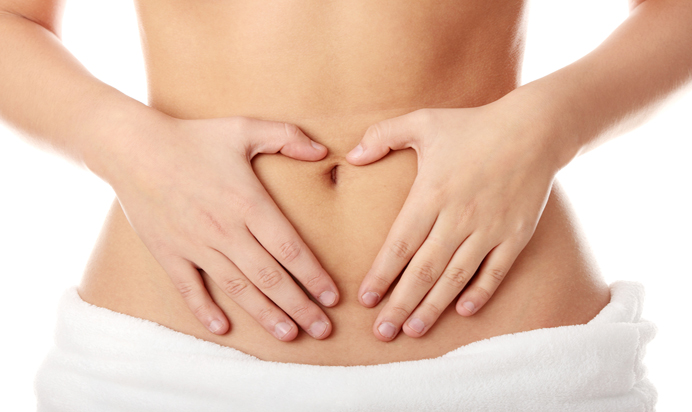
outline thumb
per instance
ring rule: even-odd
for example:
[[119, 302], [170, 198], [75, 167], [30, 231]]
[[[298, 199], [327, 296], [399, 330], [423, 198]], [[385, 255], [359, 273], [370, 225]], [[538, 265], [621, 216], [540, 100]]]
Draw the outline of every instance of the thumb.
[[418, 152], [418, 130], [417, 111], [415, 111], [404, 115], [381, 121], [370, 126], [366, 131], [359, 144], [346, 155], [346, 160], [355, 165], [363, 165], [371, 163], [382, 158], [391, 150], [398, 150], [406, 148], [413, 148]]
[[314, 161], [319, 160], [325, 157], [328, 151], [326, 147], [312, 140], [302, 132], [302, 130], [294, 124], [246, 118], [247, 124], [244, 131], [247, 139], [247, 144], [248, 154], [251, 158], [260, 153], [280, 153], [286, 156], [299, 160]]

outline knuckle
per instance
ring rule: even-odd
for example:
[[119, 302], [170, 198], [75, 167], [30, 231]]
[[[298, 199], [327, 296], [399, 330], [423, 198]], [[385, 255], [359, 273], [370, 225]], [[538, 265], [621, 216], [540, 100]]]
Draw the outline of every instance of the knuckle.
[[299, 129], [296, 125], [288, 123], [284, 123], [286, 135], [289, 140], [292, 140], [298, 138], [299, 133]]
[[209, 317], [209, 315], [211, 312], [209, 305], [205, 303], [194, 307], [193, 312], [196, 317], [200, 319], [204, 319]]
[[301, 253], [302, 248], [298, 241], [293, 239], [282, 243], [280, 246], [280, 255], [282, 259], [285, 263], [289, 263], [296, 259]]
[[430, 108], [423, 108], [416, 110], [414, 113], [414, 120], [422, 124], [426, 124], [432, 122], [433, 120], [434, 115], [434, 111], [429, 109]]
[[273, 317], [274, 310], [270, 307], [268, 307], [260, 310], [257, 315], [257, 319], [261, 322], [266, 322]]
[[443, 275], [446, 281], [454, 287], [460, 289], [467, 283], [471, 276], [470, 271], [460, 267], [451, 267], [446, 270]]
[[241, 133], [249, 129], [251, 120], [249, 118], [242, 116], [233, 116], [228, 118], [231, 128], [237, 133]]
[[212, 214], [207, 211], [201, 211], [202, 220], [206, 227], [213, 231], [213, 232], [217, 234], [225, 237], [227, 234], [227, 230], [223, 226]]
[[435, 280], [437, 276], [437, 272], [432, 262], [427, 261], [422, 264], [414, 268], [413, 269], [412, 273], [417, 284], [421, 286], [428, 286], [432, 284]]
[[291, 313], [291, 317], [296, 320], [299, 320], [304, 318], [310, 313], [310, 309], [309, 305], [305, 304], [292, 308]]
[[320, 283], [321, 283], [322, 278], [321, 274], [317, 274], [315, 275], [310, 275], [305, 278], [301, 283], [307, 288], [310, 289], [316, 286]]
[[388, 287], [390, 285], [390, 281], [380, 273], [374, 273], [370, 276], [369, 276], [372, 282], [384, 288]]
[[461, 212], [457, 218], [457, 227], [462, 227], [467, 224], [469, 220], [471, 220], [474, 215], [476, 211], [477, 205], [477, 201], [474, 199], [466, 203]]
[[502, 282], [504, 279], [506, 275], [506, 270], [498, 268], [493, 268], [488, 271], [488, 275], [489, 275], [498, 283]]
[[242, 196], [235, 194], [230, 196], [227, 200], [227, 204], [231, 205], [234, 209], [238, 211], [240, 216], [261, 216], [262, 214], [260, 208], [264, 199], [260, 195], [253, 192], [249, 193], [245, 191]]
[[396, 240], [390, 244], [389, 248], [390, 252], [396, 256], [401, 259], [406, 259], [410, 253], [411, 247], [410, 243], [403, 240]]
[[248, 284], [245, 280], [238, 278], [228, 279], [224, 280], [223, 286], [223, 290], [224, 290], [226, 294], [232, 297], [239, 297], [247, 290]]
[[514, 235], [523, 243], [527, 242], [532, 236], [534, 232], [534, 225], [527, 222], [521, 222], [516, 225], [514, 232]]
[[489, 300], [492, 295], [488, 290], [480, 286], [476, 286], [474, 287], [473, 288], [473, 292], [474, 292], [481, 297], [481, 298], [484, 302]]
[[281, 282], [283, 277], [281, 273], [276, 269], [272, 267], [264, 267], [258, 271], [257, 276], [258, 282], [260, 286], [266, 289], [273, 288]]
[[[425, 196], [428, 200], [427, 204], [436, 205], [440, 205], [448, 202], [449, 199], [453, 199], [454, 194], [447, 180], [441, 180], [450, 178], [448, 176], [444, 176], [440, 179], [431, 175], [427, 175], [425, 176], [421, 176], [420, 181], [420, 186], [415, 188], [421, 192], [421, 196]], [[434, 237], [440, 239], [437, 235], [430, 234], [427, 239]]]
[[425, 240], [426, 243], [430, 243], [434, 244], [437, 248], [449, 249], [451, 242], [450, 242], [445, 238], [439, 235], [437, 235], [432, 233], [430, 234], [429, 234]]
[[393, 305], [389, 308], [389, 312], [398, 318], [405, 319], [409, 317], [411, 313], [411, 310], [407, 308], [402, 305]]
[[194, 283], [192, 282], [181, 281], [176, 283], [176, 287], [184, 299], [187, 300], [196, 296], [197, 290]]
[[440, 307], [435, 304], [431, 303], [429, 303], [425, 305], [424, 310], [431, 314], [436, 318], [440, 316], [441, 315], [443, 311]]
[[375, 123], [368, 127], [369, 128], [365, 131], [367, 135], [372, 137], [373, 139], [377, 141], [381, 140], [383, 136], [382, 133], [382, 127], [380, 123]]

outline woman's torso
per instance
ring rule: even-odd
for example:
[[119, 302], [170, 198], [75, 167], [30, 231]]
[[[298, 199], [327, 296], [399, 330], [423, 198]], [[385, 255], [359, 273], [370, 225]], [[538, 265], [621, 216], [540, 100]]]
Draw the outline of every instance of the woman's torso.
[[451, 305], [424, 338], [413, 339], [403, 334], [386, 344], [372, 335], [372, 324], [383, 303], [370, 310], [357, 303], [356, 292], [404, 202], [416, 174], [416, 153], [410, 149], [394, 152], [372, 165], [356, 167], [345, 162], [344, 155], [357, 144], [370, 124], [424, 107], [473, 107], [494, 101], [518, 86], [524, 35], [524, 6], [523, 1], [332, 1], [293, 1], [139, 0], [137, 4], [149, 83], [149, 105], [172, 116], [186, 119], [241, 116], [293, 123], [330, 150], [325, 160], [303, 163], [280, 155], [257, 155], [252, 166], [266, 189], [338, 285], [342, 297], [337, 307], [324, 309], [334, 324], [332, 336], [320, 342], [302, 333], [292, 343], [278, 342], [204, 276], [213, 298], [231, 319], [232, 331], [222, 336], [213, 335], [196, 320], [164, 272], [132, 230], [116, 200], [87, 267], [79, 292], [86, 302], [157, 322], [173, 329], [240, 350], [266, 360], [328, 365], [371, 364], [436, 357], [464, 344], [492, 336], [537, 328], [588, 322], [609, 301], [609, 293], [584, 242], [562, 190], [556, 184], [533, 237], [490, 302], [472, 318], [460, 317]]

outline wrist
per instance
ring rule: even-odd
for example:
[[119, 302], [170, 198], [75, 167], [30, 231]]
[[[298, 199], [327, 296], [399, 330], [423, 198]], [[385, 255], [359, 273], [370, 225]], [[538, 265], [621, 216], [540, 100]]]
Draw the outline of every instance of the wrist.
[[532, 82], [515, 89], [495, 102], [504, 116], [510, 115], [522, 134], [526, 136], [551, 166], [557, 172], [571, 162], [581, 152], [582, 148], [578, 131], [570, 131], [565, 125], [569, 123], [563, 118], [568, 111], [561, 108], [557, 95], [548, 91], [537, 82]]
[[94, 109], [92, 118], [99, 123], [95, 132], [89, 134], [81, 152], [81, 161], [84, 166], [112, 186], [126, 171], [124, 166], [126, 159], [133, 157], [140, 151], [145, 143], [160, 133], [162, 125], [173, 123], [176, 119], [126, 96], [117, 94], [114, 99], [104, 99], [105, 104]]

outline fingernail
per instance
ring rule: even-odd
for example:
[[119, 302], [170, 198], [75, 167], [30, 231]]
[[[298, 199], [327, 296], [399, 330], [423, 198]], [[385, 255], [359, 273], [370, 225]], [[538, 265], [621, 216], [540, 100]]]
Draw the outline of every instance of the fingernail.
[[324, 291], [319, 297], [319, 301], [325, 306], [331, 306], [336, 300], [336, 295], [334, 292], [328, 291]]
[[218, 320], [213, 320], [210, 324], [209, 326], [209, 330], [213, 333], [215, 333], [222, 328], [223, 324]]
[[420, 319], [416, 318], [415, 318], [408, 322], [409, 327], [418, 333], [422, 333], [425, 327], [425, 324]]
[[317, 321], [313, 323], [312, 323], [308, 330], [308, 333], [315, 338], [319, 338], [323, 336], [327, 329], [328, 324], [323, 321]]
[[353, 158], [357, 158], [361, 156], [364, 150], [361, 144], [359, 144], [347, 155]]
[[394, 337], [396, 333], [396, 328], [392, 323], [386, 322], [382, 322], [378, 328], [379, 333], [384, 337], [390, 339]]
[[461, 305], [465, 308], [472, 314], [473, 314], [475, 309], [475, 305], [471, 302], [470, 301], [466, 301]]
[[311, 141], [311, 144], [315, 149], [320, 150], [323, 148], [324, 148], [324, 146], [314, 141]]
[[275, 325], [274, 333], [277, 338], [282, 339], [289, 333], [292, 328], [293, 327], [289, 324], [285, 322], [280, 322]]
[[364, 294], [363, 293], [362, 298], [363, 302], [368, 306], [374, 306], [379, 300], [379, 296], [377, 293], [373, 292], [368, 292]]

